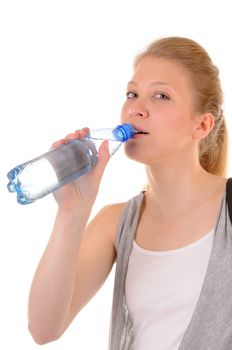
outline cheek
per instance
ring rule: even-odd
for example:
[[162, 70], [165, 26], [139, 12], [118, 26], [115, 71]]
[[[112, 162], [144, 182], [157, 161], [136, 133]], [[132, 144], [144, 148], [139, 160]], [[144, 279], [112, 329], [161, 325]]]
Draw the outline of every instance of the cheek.
[[183, 147], [191, 142], [191, 118], [189, 113], [183, 112], [179, 112], [171, 111], [164, 116], [164, 114], [158, 118], [157, 117], [153, 126], [154, 134], [153, 132], [152, 142], [156, 148], [157, 146], [157, 152], [170, 151], [173, 149]]
[[121, 109], [120, 118], [121, 122], [124, 122], [126, 118], [127, 116], [128, 118], [129, 112], [128, 114], [128, 109], [126, 103], [124, 103]]
[[157, 119], [157, 127], [159, 127], [163, 132], [167, 131], [167, 134], [173, 134], [173, 136], [177, 135], [184, 135], [189, 133], [191, 125], [191, 118], [189, 114], [189, 112], [182, 111], [181, 114], [179, 111], [175, 113], [175, 111], [169, 111], [171, 112], [167, 113], [167, 118], [163, 118]]

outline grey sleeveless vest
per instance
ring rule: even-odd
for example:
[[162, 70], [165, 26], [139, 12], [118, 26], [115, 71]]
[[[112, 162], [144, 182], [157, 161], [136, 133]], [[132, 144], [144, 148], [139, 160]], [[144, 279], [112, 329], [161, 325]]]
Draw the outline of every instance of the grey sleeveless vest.
[[[204, 281], [196, 307], [178, 350], [232, 350], [232, 228], [227, 205], [225, 192], [223, 198], [221, 208], [216, 227], [212, 250]], [[142, 202], [145, 192], [141, 192], [140, 194], [134, 197], [125, 204], [119, 221], [116, 245], [117, 255], [111, 321], [111, 325], [109, 343], [109, 350], [127, 350], [132, 349], [132, 324], [126, 303], [125, 292], [125, 283], [129, 259], [135, 234], [140, 212]]]

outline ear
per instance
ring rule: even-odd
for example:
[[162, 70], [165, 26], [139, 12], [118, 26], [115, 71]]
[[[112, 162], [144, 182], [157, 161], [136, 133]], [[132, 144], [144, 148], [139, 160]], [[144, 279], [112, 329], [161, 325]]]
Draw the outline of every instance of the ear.
[[212, 113], [207, 113], [197, 117], [194, 123], [193, 132], [192, 134], [193, 138], [198, 139], [202, 139], [206, 137], [210, 133], [214, 126], [214, 115], [213, 117]]

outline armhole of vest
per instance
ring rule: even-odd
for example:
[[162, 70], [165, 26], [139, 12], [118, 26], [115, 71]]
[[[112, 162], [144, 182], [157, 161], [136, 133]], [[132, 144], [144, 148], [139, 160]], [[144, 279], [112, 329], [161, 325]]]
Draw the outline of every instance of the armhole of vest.
[[127, 213], [129, 210], [129, 209], [133, 202], [134, 201], [138, 200], [143, 194], [144, 197], [144, 193], [147, 191], [141, 191], [140, 194], [137, 195], [127, 201], [123, 207], [119, 217], [119, 220], [117, 226], [116, 238], [115, 242], [115, 246], [116, 252], [118, 252], [119, 244], [120, 244], [121, 236], [123, 232], [123, 228], [125, 221], [126, 216], [127, 218]]
[[230, 178], [227, 180], [226, 187], [226, 200], [228, 208], [231, 224], [232, 222], [232, 178]]
[[131, 200], [127, 201], [123, 207], [121, 212], [119, 218], [117, 226], [117, 231], [116, 235], [115, 246], [116, 252], [118, 252], [119, 243], [121, 238], [122, 231], [122, 227], [124, 220], [127, 211], [130, 206], [131, 202], [134, 199], [129, 199]]

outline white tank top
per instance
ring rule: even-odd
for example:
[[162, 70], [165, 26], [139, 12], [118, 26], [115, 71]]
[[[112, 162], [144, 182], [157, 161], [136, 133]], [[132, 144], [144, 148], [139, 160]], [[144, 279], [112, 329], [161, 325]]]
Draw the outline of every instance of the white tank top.
[[187, 328], [198, 300], [206, 272], [212, 247], [214, 234], [214, 229], [199, 240], [187, 246], [178, 249], [166, 251], [152, 251], [141, 248], [134, 240], [133, 244], [133, 248], [130, 256], [126, 280], [126, 298], [129, 311], [133, 326], [133, 350], [177, 350], [183, 337], [184, 333]]

